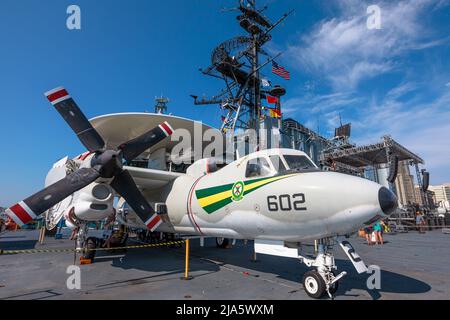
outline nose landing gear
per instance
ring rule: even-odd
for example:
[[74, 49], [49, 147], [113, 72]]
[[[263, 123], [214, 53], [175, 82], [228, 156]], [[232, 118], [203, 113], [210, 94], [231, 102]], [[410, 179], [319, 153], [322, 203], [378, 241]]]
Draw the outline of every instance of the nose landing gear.
[[316, 268], [306, 273], [303, 278], [303, 283], [304, 289], [309, 297], [316, 299], [323, 297], [326, 293], [332, 300], [338, 289], [340, 280], [347, 275], [347, 272], [336, 273], [337, 268], [335, 262], [334, 256], [330, 251], [334, 245], [338, 243], [352, 263], [356, 270], [360, 274], [368, 271], [367, 267], [355, 250], [348, 241], [340, 237], [322, 239], [317, 241], [317, 257], [313, 257], [300, 254], [301, 250], [301, 244], [295, 243], [285, 243], [284, 241], [264, 240], [260, 240], [256, 239], [254, 243], [255, 247], [255, 253], [292, 258], [298, 259], [308, 267]]
[[330, 298], [333, 299], [334, 295], [337, 291], [339, 286], [339, 282], [348, 272], [342, 272], [338, 275], [336, 275], [335, 270], [337, 270], [334, 257], [331, 253], [328, 252], [328, 246], [321, 240], [318, 245], [318, 254], [315, 260], [303, 257], [300, 257], [303, 263], [309, 267], [316, 267], [316, 270], [313, 270], [306, 273], [303, 278], [303, 283], [304, 289], [308, 296], [315, 299], [318, 299], [322, 297], [327, 293]]

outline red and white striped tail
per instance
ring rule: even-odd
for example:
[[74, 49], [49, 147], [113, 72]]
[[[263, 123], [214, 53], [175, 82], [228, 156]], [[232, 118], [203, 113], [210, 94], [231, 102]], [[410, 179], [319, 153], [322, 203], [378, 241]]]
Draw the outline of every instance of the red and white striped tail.
[[17, 204], [11, 207], [6, 210], [6, 214], [17, 224], [21, 226], [25, 225], [32, 221], [36, 218], [36, 214], [22, 201]]
[[162, 220], [160, 216], [156, 214], [153, 215], [153, 216], [148, 219], [145, 223], [145, 224], [150, 231], [152, 232], [156, 230], [162, 223]]

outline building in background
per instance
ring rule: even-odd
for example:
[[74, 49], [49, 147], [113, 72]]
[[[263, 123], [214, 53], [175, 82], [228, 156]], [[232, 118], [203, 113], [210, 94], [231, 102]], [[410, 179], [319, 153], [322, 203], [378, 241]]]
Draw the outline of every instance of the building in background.
[[427, 190], [426, 194], [426, 198], [427, 198], [429, 208], [432, 209], [437, 208], [437, 205], [434, 199], [435, 195], [435, 193], [433, 191]]
[[[431, 208], [435, 208], [437, 205], [435, 199], [435, 193], [431, 190], [427, 190], [427, 191], [425, 194], [427, 204]], [[424, 204], [422, 199], [421, 192], [421, 187], [417, 185], [415, 185], [415, 189], [416, 203], [417, 204], [420, 206], [425, 206], [426, 204]]]
[[398, 175], [395, 184], [396, 189], [399, 202], [403, 207], [408, 206], [414, 204], [419, 204], [419, 198], [421, 198], [419, 190], [419, 197], [416, 196], [414, 180], [414, 176], [410, 172], [409, 163], [410, 162], [406, 161], [399, 162]]
[[6, 209], [2, 207], [0, 207], [0, 219], [4, 220], [5, 221], [7, 220], [7, 216], [5, 211]]
[[[380, 184], [389, 189], [390, 187], [389, 182], [387, 181], [389, 174], [389, 168], [388, 164], [380, 164], [377, 169], [370, 168], [365, 171], [372, 172], [373, 172], [373, 179], [369, 179], [376, 182]], [[377, 170], [376, 171], [376, 172], [373, 171]]]
[[286, 148], [290, 148], [302, 151], [309, 155], [312, 160], [319, 166], [319, 158], [321, 153], [330, 146], [330, 141], [324, 137], [310, 129], [301, 124], [293, 119], [287, 119], [283, 121], [283, 126], [282, 146]]
[[[429, 191], [435, 192], [434, 193], [434, 201], [436, 205], [436, 206], [440, 207], [449, 206], [450, 198], [450, 184], [442, 184], [444, 185], [430, 186], [429, 187]], [[449, 209], [450, 209], [450, 208], [446, 208]]]
[[[420, 206], [434, 208], [435, 203], [433, 190], [426, 192], [421, 192], [421, 188], [415, 188], [416, 184], [422, 186], [422, 176], [418, 165], [424, 165], [424, 160], [388, 136], [383, 136], [381, 142], [369, 145], [357, 146], [350, 143], [350, 124], [336, 129], [335, 138], [328, 139], [306, 127], [293, 119], [287, 119], [283, 121], [282, 138], [282, 146], [303, 151], [309, 155], [323, 170], [330, 170], [360, 176], [376, 182], [394, 191], [397, 195], [400, 207], [405, 208], [413, 206]], [[391, 176], [392, 165], [399, 160], [396, 178]], [[412, 175], [410, 165], [414, 169], [417, 176]], [[395, 178], [395, 183], [388, 182]], [[450, 185], [449, 187], [449, 199], [450, 197]]]

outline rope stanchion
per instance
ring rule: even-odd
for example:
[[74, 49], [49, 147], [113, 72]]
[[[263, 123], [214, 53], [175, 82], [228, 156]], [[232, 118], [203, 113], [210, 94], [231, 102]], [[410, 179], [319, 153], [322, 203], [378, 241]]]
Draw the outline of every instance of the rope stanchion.
[[39, 244], [43, 245], [45, 238], [45, 234], [46, 230], [45, 226], [42, 226], [39, 230]]
[[184, 277], [180, 278], [183, 280], [192, 280], [193, 278], [193, 277], [189, 275], [189, 263], [190, 245], [190, 240], [189, 238], [185, 240], [185, 272]]

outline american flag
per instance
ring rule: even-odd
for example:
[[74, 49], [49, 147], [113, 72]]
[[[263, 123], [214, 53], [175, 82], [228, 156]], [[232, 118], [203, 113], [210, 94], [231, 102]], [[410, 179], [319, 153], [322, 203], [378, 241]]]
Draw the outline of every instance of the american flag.
[[274, 61], [272, 63], [272, 72], [277, 75], [285, 79], [286, 80], [290, 80], [290, 72], [288, 71], [283, 67], [279, 65]]

